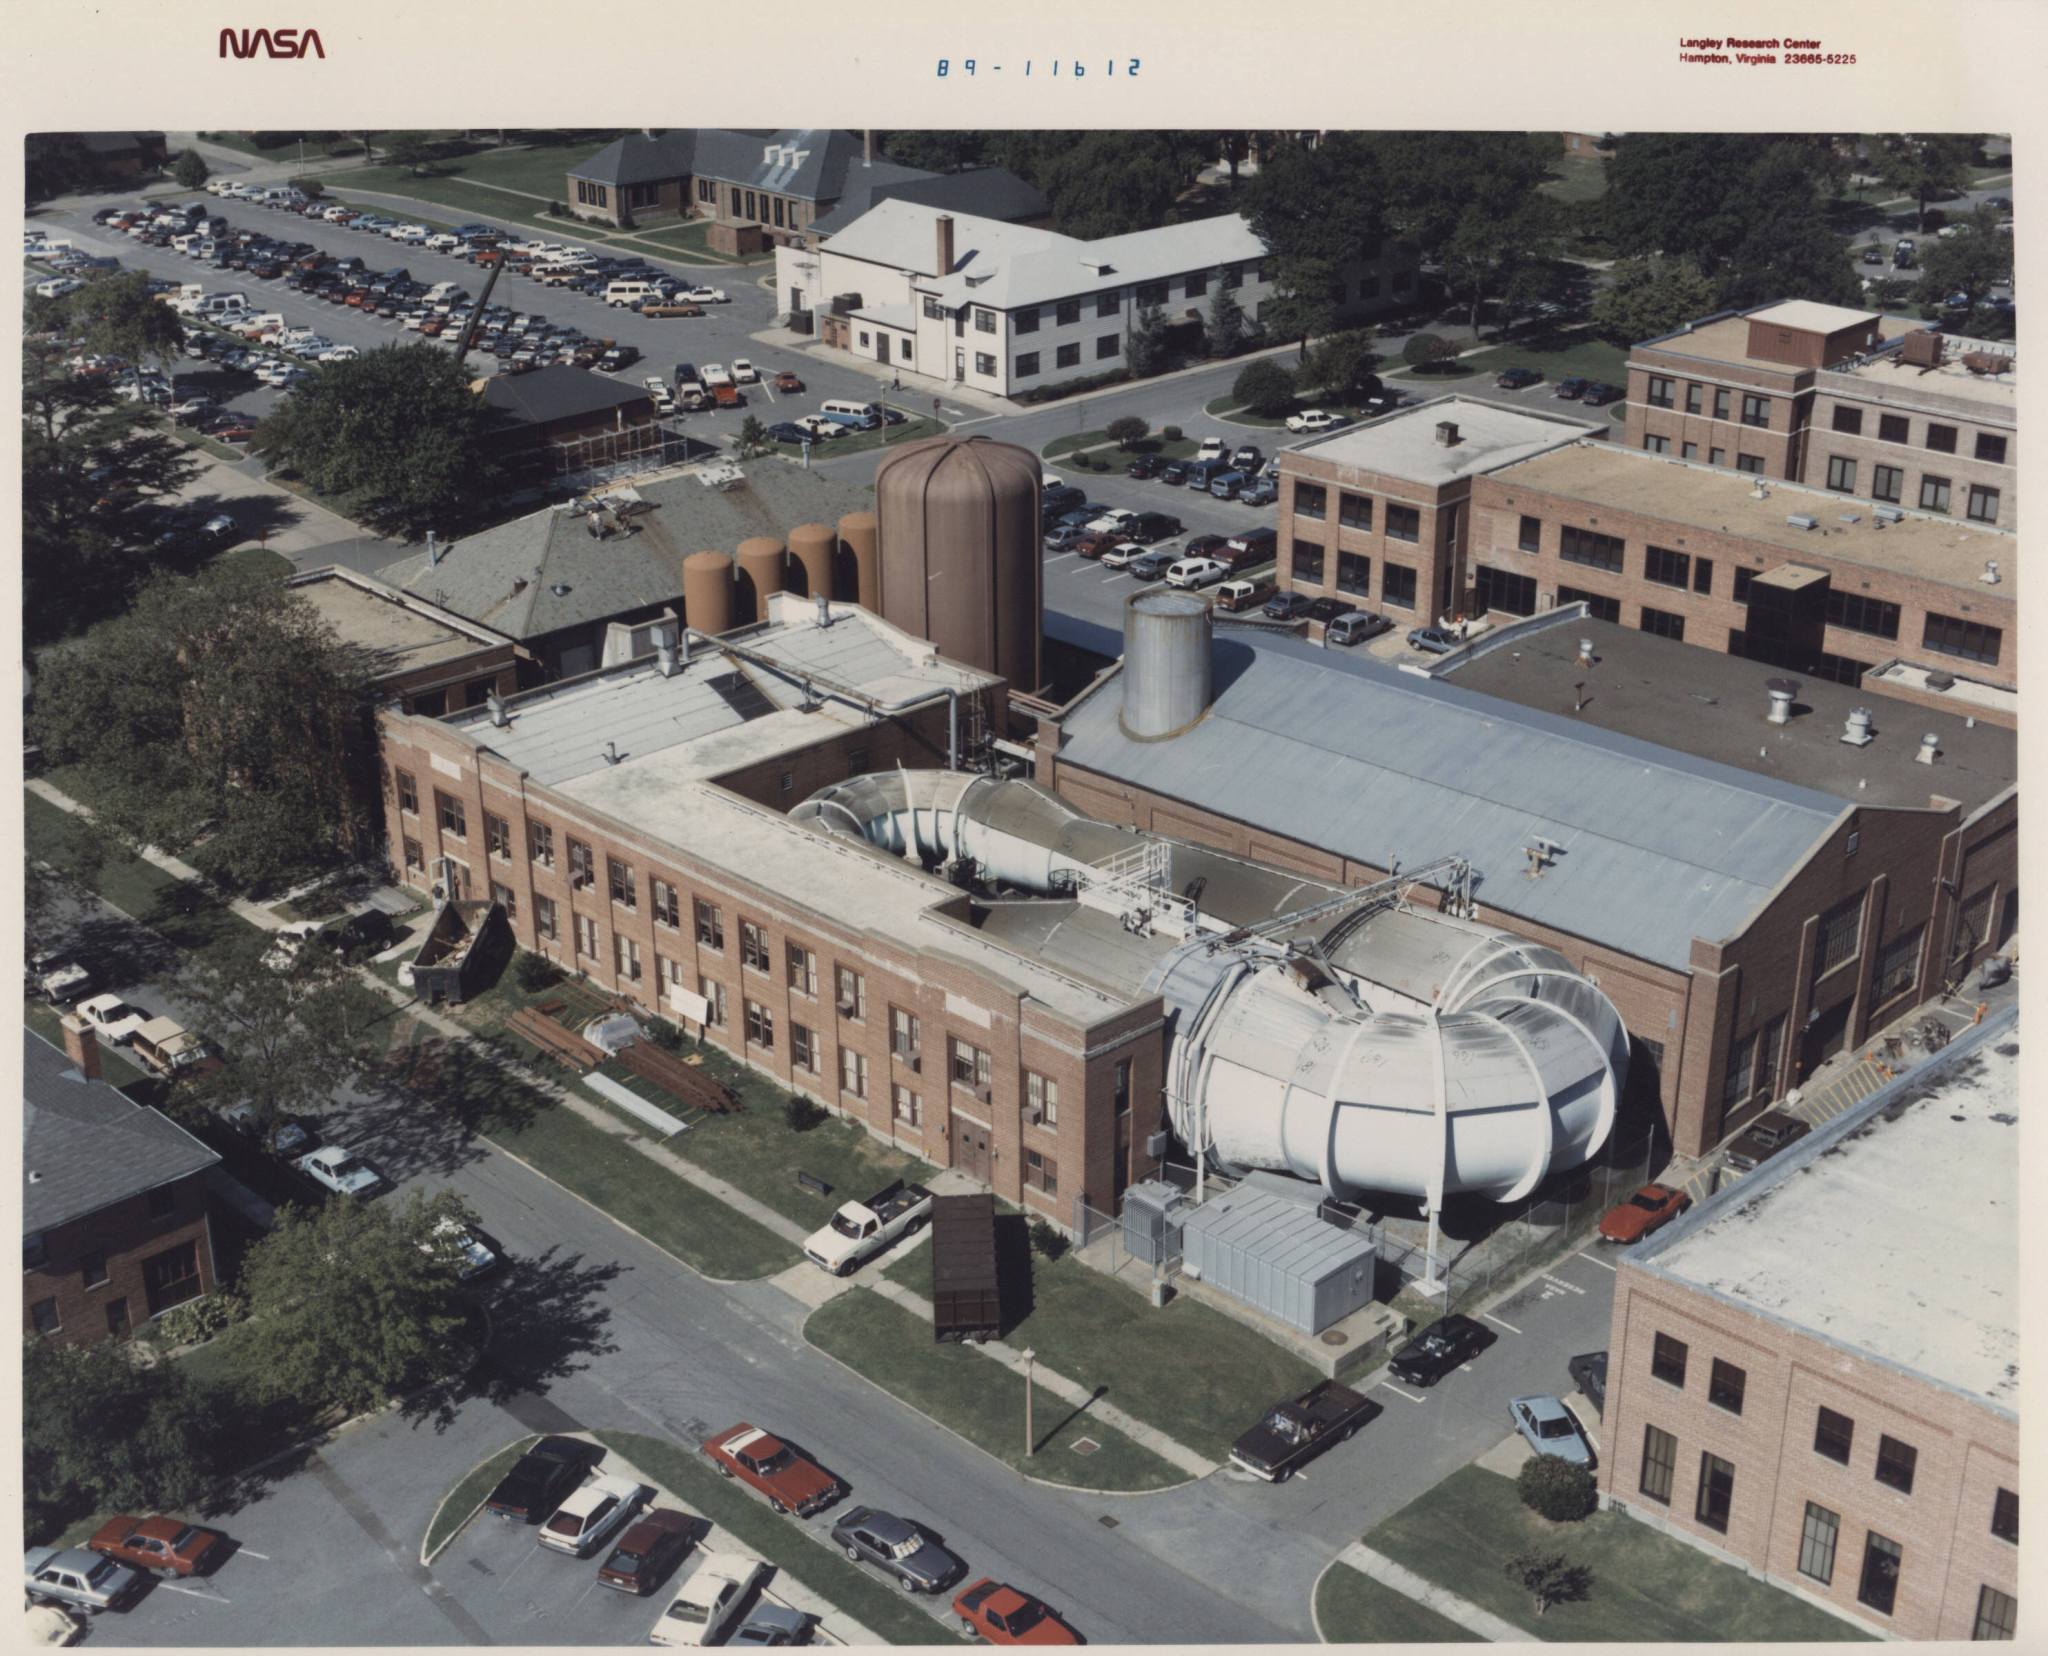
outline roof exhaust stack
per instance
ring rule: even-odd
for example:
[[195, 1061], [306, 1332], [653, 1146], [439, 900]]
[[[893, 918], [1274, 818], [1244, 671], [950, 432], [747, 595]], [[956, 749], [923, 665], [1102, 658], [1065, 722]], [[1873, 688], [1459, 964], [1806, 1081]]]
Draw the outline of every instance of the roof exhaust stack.
[[427, 533], [427, 552], [430, 567], [436, 567], [441, 560], [442, 552], [436, 532], [430, 529]]
[[487, 699], [491, 723], [494, 727], [503, 728], [508, 727], [511, 721], [505, 701], [496, 691], [488, 692]]
[[1578, 653], [1574, 665], [1583, 668], [1589, 668], [1594, 665], [1594, 641], [1589, 637], [1581, 637], [1578, 641]]
[[1987, 560], [1984, 572], [1980, 577], [1980, 581], [1987, 585], [1995, 585], [2000, 584], [2001, 578], [1999, 571], [1999, 563], [1995, 560]]
[[1784, 725], [1790, 722], [1794, 700], [1799, 688], [1798, 682], [1787, 679], [1775, 678], [1767, 681], [1766, 688], [1770, 703], [1767, 720], [1774, 725]]
[[677, 675], [678, 668], [677, 646], [665, 633], [657, 639], [656, 652], [658, 673], [664, 678], [671, 678]]
[[1940, 754], [1938, 732], [1927, 732], [1923, 736], [1920, 748], [1915, 756], [1916, 762], [1928, 765], [1936, 764]]
[[1860, 747], [1869, 745], [1874, 739], [1872, 728], [1872, 714], [1868, 708], [1858, 707], [1850, 711], [1846, 719], [1844, 732], [1840, 739], [1843, 743]]
[[1435, 440], [1439, 446], [1450, 447], [1457, 446], [1461, 440], [1459, 426], [1453, 421], [1440, 421], [1435, 428]]
[[816, 617], [816, 625], [820, 630], [828, 628], [833, 624], [829, 596], [821, 592], [815, 595]]
[[950, 214], [939, 214], [935, 219], [937, 274], [943, 276], [952, 272], [954, 260], [954, 220]]

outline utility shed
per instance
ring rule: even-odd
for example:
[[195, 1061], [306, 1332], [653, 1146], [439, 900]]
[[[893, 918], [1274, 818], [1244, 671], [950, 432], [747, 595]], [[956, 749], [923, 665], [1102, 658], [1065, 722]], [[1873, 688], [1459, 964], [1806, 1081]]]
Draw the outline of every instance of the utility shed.
[[1304, 1334], [1314, 1335], [1370, 1302], [1374, 1296], [1376, 1249], [1369, 1237], [1342, 1230], [1318, 1217], [1315, 1203], [1275, 1187], [1278, 1183], [1256, 1174], [1188, 1214], [1182, 1229], [1183, 1271]]

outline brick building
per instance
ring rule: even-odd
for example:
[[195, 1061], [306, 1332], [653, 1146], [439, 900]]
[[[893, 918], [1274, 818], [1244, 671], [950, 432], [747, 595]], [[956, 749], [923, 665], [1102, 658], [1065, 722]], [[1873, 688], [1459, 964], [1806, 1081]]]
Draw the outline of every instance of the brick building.
[[24, 1331], [74, 1345], [127, 1336], [137, 1325], [177, 1304], [213, 1291], [215, 1269], [206, 1193], [206, 1172], [220, 1157], [155, 1109], [138, 1105], [101, 1078], [95, 1036], [82, 1022], [66, 1019], [64, 1049], [30, 1031], [24, 1032]]
[[1599, 1481], [1604, 1500], [1879, 1633], [1913, 1640], [2016, 1639], [2020, 1613], [2018, 1376], [2020, 1295], [2019, 1046], [2016, 1016], [2008, 1014], [1955, 1043], [1623, 1257], [1613, 1303]]
[[494, 452], [514, 471], [526, 477], [552, 477], [582, 469], [592, 454], [600, 459], [644, 453], [660, 456], [663, 437], [650, 392], [602, 374], [563, 363], [520, 374], [496, 375], [483, 382], [482, 397], [495, 419], [488, 435]]
[[286, 586], [326, 623], [341, 643], [361, 653], [370, 666], [376, 691], [399, 702], [406, 711], [431, 715], [482, 705], [490, 694], [509, 695], [518, 689], [521, 665], [529, 659], [525, 650], [511, 639], [359, 573], [333, 566], [305, 571], [288, 579]]

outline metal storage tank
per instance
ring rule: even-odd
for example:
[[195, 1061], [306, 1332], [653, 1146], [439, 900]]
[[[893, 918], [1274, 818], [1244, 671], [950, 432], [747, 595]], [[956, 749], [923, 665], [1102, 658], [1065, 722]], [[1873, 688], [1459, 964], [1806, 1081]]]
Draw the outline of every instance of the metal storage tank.
[[838, 533], [853, 567], [852, 583], [834, 596], [850, 595], [864, 609], [878, 616], [881, 612], [878, 522], [875, 513], [863, 512], [843, 515], [838, 524]]
[[769, 614], [769, 597], [785, 589], [786, 553], [782, 543], [770, 537], [754, 537], [741, 542], [737, 550], [737, 561], [740, 574], [741, 608], [749, 610], [745, 618], [752, 621], [766, 621]]
[[1125, 648], [1119, 721], [1123, 732], [1135, 740], [1159, 740], [1176, 735], [1200, 720], [1211, 698], [1211, 611], [1207, 600], [1192, 592], [1163, 588], [1137, 593], [1125, 602]]
[[1375, 1299], [1376, 1247], [1368, 1237], [1337, 1228], [1318, 1217], [1312, 1194], [1306, 1200], [1273, 1175], [1253, 1174], [1238, 1186], [1209, 1200], [1187, 1216], [1182, 1227], [1183, 1270], [1189, 1275], [1306, 1334], [1315, 1335]]
[[803, 570], [805, 596], [835, 597], [832, 577], [833, 559], [837, 541], [837, 534], [829, 524], [807, 523], [792, 528], [788, 538], [788, 549], [791, 559]]
[[1041, 686], [1042, 574], [1040, 519], [1041, 463], [1028, 449], [982, 436], [932, 438], [898, 449], [878, 467], [875, 482], [881, 560], [880, 601], [885, 620], [931, 642], [943, 656], [1002, 676], [1016, 692], [1033, 692]]
[[701, 550], [686, 557], [683, 562], [684, 622], [702, 633], [716, 635], [731, 630], [733, 623], [735, 567], [729, 554], [713, 550]]

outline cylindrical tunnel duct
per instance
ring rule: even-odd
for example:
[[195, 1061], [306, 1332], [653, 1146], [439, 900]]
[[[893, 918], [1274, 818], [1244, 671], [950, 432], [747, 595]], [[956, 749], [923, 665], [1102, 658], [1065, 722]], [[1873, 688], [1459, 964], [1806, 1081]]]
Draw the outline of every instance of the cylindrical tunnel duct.
[[829, 524], [807, 523], [796, 526], [789, 532], [788, 549], [791, 559], [802, 571], [804, 595], [814, 598], [835, 596], [832, 573], [837, 534]]
[[785, 589], [786, 554], [783, 543], [771, 537], [754, 537], [741, 542], [737, 550], [737, 560], [740, 574], [741, 606], [748, 611], [745, 619], [756, 622], [766, 621], [769, 617], [769, 599]]
[[714, 550], [701, 550], [686, 557], [683, 564], [684, 618], [686, 624], [705, 634], [716, 635], [730, 631], [733, 626], [735, 567], [732, 558], [726, 553]]
[[879, 616], [881, 612], [878, 517], [871, 511], [843, 515], [838, 522], [838, 534], [850, 551], [854, 567], [853, 597], [861, 608]]

